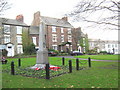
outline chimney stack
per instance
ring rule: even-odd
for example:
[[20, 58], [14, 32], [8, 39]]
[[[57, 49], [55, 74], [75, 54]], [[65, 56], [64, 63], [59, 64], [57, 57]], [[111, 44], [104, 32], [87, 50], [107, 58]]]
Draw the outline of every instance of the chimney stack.
[[63, 17], [62, 20], [68, 21], [68, 17]]
[[39, 11], [38, 10], [35, 14], [34, 12], [34, 17], [32, 23], [33, 26], [39, 26], [40, 24], [40, 16], [41, 16]]
[[17, 21], [24, 22], [24, 18], [22, 14], [18, 15], [17, 14], [16, 19]]

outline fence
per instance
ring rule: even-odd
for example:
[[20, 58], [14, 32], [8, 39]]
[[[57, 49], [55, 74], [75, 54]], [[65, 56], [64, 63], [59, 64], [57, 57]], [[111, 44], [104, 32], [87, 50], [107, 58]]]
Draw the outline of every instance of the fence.
[[63, 57], [61, 61], [62, 61], [62, 65], [58, 65], [56, 66], [61, 68], [56, 70], [51, 70], [50, 67], [49, 63], [45, 65], [47, 66], [46, 67], [45, 69], [37, 70], [30, 69], [29, 67], [32, 67], [30, 66], [22, 67], [21, 63], [21, 59], [18, 59], [18, 66], [16, 66], [12, 60], [11, 65], [12, 66], [8, 66], [6, 69], [2, 69], [3, 72], [11, 73], [11, 75], [20, 75], [28, 77], [39, 78], [49, 79], [54, 77], [62, 75], [68, 73], [72, 73], [74, 69], [75, 70], [76, 70], [78, 71], [83, 69], [85, 68], [81, 66], [84, 64], [87, 64], [88, 62], [88, 67], [91, 67], [91, 60], [92, 59], [88, 58], [88, 61], [81, 61], [78, 59], [76, 59], [76, 62], [74, 67], [71, 59], [70, 61], [69, 59], [68, 64], [65, 65], [65, 61], [66, 61], [64, 57]]

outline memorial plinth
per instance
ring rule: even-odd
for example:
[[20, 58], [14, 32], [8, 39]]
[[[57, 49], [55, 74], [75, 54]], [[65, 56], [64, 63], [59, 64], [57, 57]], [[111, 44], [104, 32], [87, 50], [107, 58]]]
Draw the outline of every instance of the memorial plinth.
[[45, 35], [46, 37], [45, 32], [45, 25], [42, 21], [39, 28], [39, 50], [37, 52], [36, 62], [35, 66], [31, 67], [33, 69], [37, 68], [44, 69], [46, 64], [50, 63], [49, 62], [48, 59], [48, 51], [46, 47], [46, 39]]

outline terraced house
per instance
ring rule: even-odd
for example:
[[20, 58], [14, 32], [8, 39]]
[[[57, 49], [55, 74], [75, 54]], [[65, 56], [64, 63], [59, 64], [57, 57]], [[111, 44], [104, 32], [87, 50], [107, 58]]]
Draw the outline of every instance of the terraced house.
[[22, 54], [23, 52], [22, 37], [22, 32], [24, 29], [28, 29], [28, 27], [23, 21], [24, 19], [22, 15], [19, 15], [15, 18], [17, 19], [12, 19], [0, 18], [0, 28], [1, 26], [0, 30], [1, 28], [0, 33], [0, 44], [4, 46], [2, 48], [7, 50], [8, 52], [7, 56], [11, 57], [17, 54]]
[[89, 49], [91, 50], [96, 49], [98, 53], [101, 51], [106, 51], [108, 53], [116, 54], [120, 54], [120, 50], [119, 49], [120, 45], [120, 41], [114, 40], [107, 40], [93, 39], [89, 39]]
[[82, 46], [81, 48], [79, 40], [81, 37], [85, 37], [84, 33], [81, 32], [81, 28], [75, 28], [68, 22], [68, 18], [66, 17], [60, 18], [62, 19], [48, 17], [42, 16], [41, 17], [40, 12], [36, 12], [34, 15], [34, 18], [31, 25], [29, 27], [28, 25], [24, 23], [24, 19], [23, 15], [19, 15], [15, 18], [17, 19], [12, 19], [0, 18], [0, 28], [1, 26], [0, 35], [0, 44], [1, 44], [5, 47], [2, 47], [8, 51], [8, 55], [6, 56], [10, 56], [10, 57], [15, 55], [24, 53], [23, 48], [24, 44], [27, 43], [27, 39], [26, 42], [22, 39], [25, 38], [23, 34], [25, 30], [28, 34], [28, 37], [30, 37], [30, 41], [35, 44], [36, 49], [38, 49], [39, 41], [39, 34], [40, 24], [41, 22], [44, 23], [44, 27], [43, 29], [45, 32], [46, 47], [49, 49], [54, 49], [63, 52], [69, 52], [74, 50], [78, 50], [78, 48], [81, 52], [85, 52], [85, 44], [83, 48]]
[[69, 52], [75, 50], [79, 49], [78, 48], [77, 43], [75, 43], [75, 38], [73, 38], [73, 31], [77, 30], [79, 29], [75, 29], [68, 21], [68, 18], [66, 17], [60, 18], [62, 19], [48, 17], [42, 16], [41, 17], [40, 12], [36, 12], [34, 15], [34, 17], [31, 27], [30, 31], [30, 35], [33, 41], [33, 42], [36, 46], [37, 49], [38, 45], [38, 33], [39, 33], [38, 29], [34, 29], [40, 26], [40, 22], [43, 22], [45, 24], [44, 29], [46, 33], [46, 37], [47, 47], [49, 49], [53, 49], [61, 51]]

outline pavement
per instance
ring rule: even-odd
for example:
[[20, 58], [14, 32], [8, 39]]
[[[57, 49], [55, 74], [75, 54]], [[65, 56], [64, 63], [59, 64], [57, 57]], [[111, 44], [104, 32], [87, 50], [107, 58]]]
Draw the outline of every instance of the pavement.
[[[120, 62], [120, 60], [101, 60], [91, 59], [91, 61], [98, 61], [111, 62]], [[62, 57], [60, 58], [64, 57], [65, 58], [76, 59], [74, 56], [55, 56], [58, 57]], [[77, 59], [84, 60], [89, 60], [87, 59], [79, 58]]]

